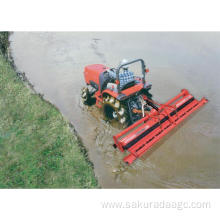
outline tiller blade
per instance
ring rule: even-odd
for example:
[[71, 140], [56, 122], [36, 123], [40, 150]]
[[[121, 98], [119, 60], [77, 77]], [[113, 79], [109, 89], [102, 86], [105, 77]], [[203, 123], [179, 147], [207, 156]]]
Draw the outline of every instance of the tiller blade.
[[136, 158], [140, 157], [164, 136], [185, 119], [196, 110], [209, 101], [205, 98], [203, 98], [199, 101], [192, 96], [186, 89], [183, 89], [180, 94], [164, 104], [159, 104], [159, 109], [153, 109], [141, 119], [130, 126], [118, 134], [113, 137], [116, 148], [117, 147], [122, 151], [127, 150], [130, 154], [124, 158], [124, 161], [130, 165]]

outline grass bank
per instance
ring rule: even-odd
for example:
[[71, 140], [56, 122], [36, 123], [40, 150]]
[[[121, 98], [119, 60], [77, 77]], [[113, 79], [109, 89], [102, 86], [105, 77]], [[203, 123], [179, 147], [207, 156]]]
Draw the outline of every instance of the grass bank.
[[25, 85], [7, 59], [8, 37], [8, 32], [4, 33], [0, 32], [0, 123], [0, 188], [97, 188], [98, 186], [94, 173], [92, 165], [88, 160], [85, 152], [67, 122], [56, 108], [44, 100]]

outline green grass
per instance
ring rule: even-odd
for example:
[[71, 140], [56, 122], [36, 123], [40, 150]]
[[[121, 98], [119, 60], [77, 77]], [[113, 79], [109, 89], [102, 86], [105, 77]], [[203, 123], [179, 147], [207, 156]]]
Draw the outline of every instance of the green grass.
[[0, 53], [0, 188], [97, 188], [98, 186], [91, 163], [89, 162], [85, 153], [70, 128], [68, 123], [56, 108], [49, 103], [43, 100], [39, 95], [35, 94], [19, 79], [11, 66], [4, 57]]
[[9, 43], [9, 37], [10, 33], [8, 32], [0, 32], [0, 52], [7, 57], [8, 53]]

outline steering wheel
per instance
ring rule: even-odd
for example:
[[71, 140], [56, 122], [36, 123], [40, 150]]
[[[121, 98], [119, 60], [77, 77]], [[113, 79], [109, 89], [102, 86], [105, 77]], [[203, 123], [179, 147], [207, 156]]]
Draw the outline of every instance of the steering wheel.
[[130, 87], [135, 85], [135, 80], [134, 80], [132, 81], [131, 81], [127, 83], [121, 87], [121, 90], [124, 90]]

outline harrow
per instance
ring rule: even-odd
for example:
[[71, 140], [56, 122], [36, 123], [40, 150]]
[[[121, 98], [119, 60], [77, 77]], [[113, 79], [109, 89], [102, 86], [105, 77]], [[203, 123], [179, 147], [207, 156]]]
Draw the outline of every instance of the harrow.
[[183, 89], [180, 94], [164, 104], [155, 103], [153, 100], [147, 100], [151, 102], [160, 107], [157, 109], [152, 109], [149, 113], [145, 112], [146, 115], [141, 119], [113, 137], [115, 145], [121, 151], [127, 150], [130, 154], [124, 158], [124, 161], [129, 164], [130, 164], [136, 159], [140, 157], [147, 151], [157, 142], [190, 115], [195, 111], [209, 101], [205, 98], [203, 98], [199, 101], [192, 96], [186, 89]]

